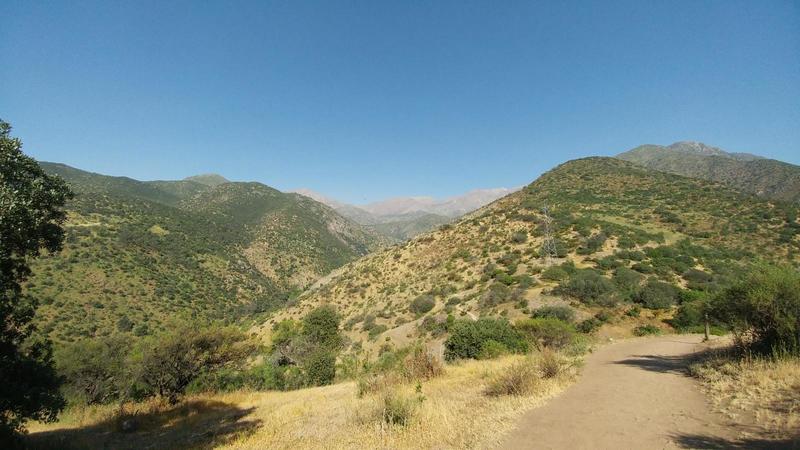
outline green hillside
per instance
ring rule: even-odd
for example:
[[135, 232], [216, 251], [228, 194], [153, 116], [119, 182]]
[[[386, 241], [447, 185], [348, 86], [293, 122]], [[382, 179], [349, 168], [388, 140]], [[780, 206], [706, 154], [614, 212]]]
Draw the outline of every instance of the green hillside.
[[157, 331], [169, 317], [181, 315], [230, 320], [273, 309], [285, 304], [291, 294], [333, 269], [364, 254], [383, 242], [380, 238], [341, 217], [329, 208], [304, 197], [280, 192], [258, 183], [227, 183], [211, 186], [191, 181], [140, 182], [129, 178], [98, 175], [58, 164], [42, 163], [45, 170], [63, 177], [78, 195], [68, 206], [67, 238], [63, 252], [33, 261], [34, 275], [26, 289], [43, 300], [37, 318], [42, 328], [57, 341], [70, 341], [80, 337], [104, 335], [117, 329], [137, 335]]
[[756, 194], [765, 198], [796, 203], [800, 203], [800, 166], [774, 160], [756, 157], [749, 155], [730, 153], [719, 151], [700, 153], [680, 142], [667, 147], [654, 145], [644, 145], [618, 155], [617, 157], [653, 169], [706, 180], [724, 183], [736, 189]]
[[[610, 307], [620, 323], [630, 320], [623, 313], [633, 300], [653, 306], [652, 296], [670, 304], [678, 303], [680, 291], [714, 292], [737, 278], [747, 260], [798, 261], [800, 227], [796, 207], [767, 201], [717, 184], [648, 169], [614, 158], [589, 158], [567, 162], [548, 172], [527, 187], [438, 230], [416, 238], [405, 244], [378, 251], [346, 266], [327, 282], [304, 293], [296, 306], [280, 311], [263, 329], [268, 335], [270, 324], [289, 317], [300, 317], [318, 304], [332, 303], [343, 313], [350, 339], [375, 350], [387, 340], [400, 345], [412, 338], [437, 336], [447, 315], [476, 317], [502, 315], [513, 319], [523, 317], [538, 306], [571, 304], [582, 318], [592, 317], [599, 307]], [[549, 206], [558, 256], [549, 263], [540, 256], [544, 235], [543, 206]], [[411, 309], [412, 302], [433, 304], [430, 312]], [[636, 320], [662, 326], [653, 313]]]

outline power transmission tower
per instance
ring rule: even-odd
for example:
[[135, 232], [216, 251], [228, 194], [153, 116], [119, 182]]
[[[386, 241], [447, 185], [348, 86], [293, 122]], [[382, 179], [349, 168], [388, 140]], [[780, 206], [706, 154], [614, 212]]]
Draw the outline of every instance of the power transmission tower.
[[552, 219], [549, 214], [549, 208], [545, 205], [542, 210], [542, 214], [543, 216], [542, 221], [544, 229], [544, 238], [541, 250], [541, 256], [546, 264], [552, 264], [552, 262], [558, 255], [556, 242], [552, 232]]

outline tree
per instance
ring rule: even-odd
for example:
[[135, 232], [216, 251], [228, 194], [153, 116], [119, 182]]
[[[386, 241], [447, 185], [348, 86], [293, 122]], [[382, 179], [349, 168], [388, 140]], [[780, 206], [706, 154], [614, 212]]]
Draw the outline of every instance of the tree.
[[66, 217], [63, 206], [72, 195], [64, 180], [46, 174], [35, 160], [23, 154], [21, 141], [10, 136], [11, 125], [0, 120], [0, 439], [8, 439], [21, 430], [26, 420], [53, 421], [65, 404], [58, 390], [59, 379], [53, 366], [51, 344], [45, 339], [34, 336], [35, 328], [32, 322], [37, 304], [35, 300], [22, 292], [22, 285], [31, 274], [28, 263], [30, 259], [39, 256], [41, 251], [55, 252], [61, 249], [64, 237], [62, 225]]
[[757, 267], [740, 282], [720, 293], [711, 303], [709, 312], [712, 318], [731, 325], [740, 343], [755, 351], [767, 353], [774, 352], [788, 352], [800, 355], [800, 271], [788, 265], [773, 266], [763, 265]]
[[252, 342], [248, 340], [246, 334], [232, 327], [220, 328], [213, 326], [198, 329], [196, 324], [184, 323], [171, 324], [171, 331], [140, 341], [137, 351], [128, 363], [137, 372], [134, 377], [138, 389], [143, 389], [143, 395], [157, 395], [166, 399], [171, 403], [176, 403], [192, 381], [200, 375], [225, 368], [240, 369], [255, 349]]

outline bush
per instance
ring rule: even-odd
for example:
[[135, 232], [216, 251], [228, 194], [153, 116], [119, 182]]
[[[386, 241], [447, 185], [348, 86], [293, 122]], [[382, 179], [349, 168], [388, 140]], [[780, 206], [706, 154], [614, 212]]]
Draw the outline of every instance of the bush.
[[742, 282], [725, 290], [712, 301], [710, 313], [713, 317], [732, 326], [740, 344], [759, 352], [788, 352], [796, 354], [800, 353], [800, 273], [791, 266], [776, 266], [764, 265], [755, 268]]
[[149, 338], [142, 341], [130, 362], [138, 392], [145, 396], [157, 395], [167, 399], [172, 403], [177, 402], [178, 398], [198, 375], [224, 368], [240, 368], [254, 349], [252, 343], [248, 341], [244, 333], [233, 328], [208, 328], [198, 330], [195, 325], [180, 324], [173, 327], [171, 331], [153, 338]]
[[493, 340], [488, 340], [483, 343], [479, 353], [477, 359], [493, 359], [499, 357], [508, 353], [508, 349], [505, 345], [500, 342]]
[[571, 324], [555, 318], [540, 318], [536, 319], [526, 319], [518, 321], [515, 326], [526, 338], [530, 342], [538, 348], [545, 348], [560, 349], [569, 345], [574, 341], [576, 330]]
[[303, 367], [305, 371], [305, 377], [308, 384], [315, 386], [319, 386], [328, 385], [332, 383], [335, 377], [336, 369], [336, 358], [337, 354], [331, 349], [326, 347], [320, 347], [309, 355], [304, 362]]
[[541, 273], [540, 277], [542, 280], [555, 281], [559, 281], [566, 280], [570, 275], [562, 268], [558, 266], [551, 266], [546, 269]]
[[615, 270], [612, 280], [620, 293], [625, 300], [630, 300], [640, 287], [641, 283], [644, 278], [645, 277], [638, 272], [625, 267], [620, 267]]
[[417, 407], [420, 402], [420, 398], [410, 398], [396, 392], [391, 391], [383, 395], [382, 402], [383, 406], [381, 412], [382, 421], [388, 424], [404, 426], [408, 424], [412, 419]]
[[[290, 320], [283, 321], [275, 325], [272, 337], [272, 345], [269, 358], [274, 367], [275, 384], [285, 390], [309, 386], [330, 384], [335, 377], [336, 366], [335, 362], [343, 343], [343, 338], [339, 330], [340, 317], [331, 306], [322, 306], [308, 313], [300, 323]], [[380, 330], [385, 325], [376, 325], [369, 328], [370, 334]]]
[[546, 350], [541, 353], [538, 363], [539, 370], [543, 378], [553, 378], [559, 375], [562, 369], [562, 362], [556, 353], [549, 350]]
[[567, 306], [544, 306], [535, 310], [532, 315], [532, 318], [554, 318], [571, 324], [575, 319], [575, 311], [571, 308]]
[[475, 321], [467, 319], [455, 321], [451, 328], [451, 334], [445, 342], [445, 348], [444, 355], [446, 360], [452, 360], [462, 358], [477, 358], [485, 342], [491, 340], [501, 343], [511, 352], [518, 353], [527, 351], [528, 345], [522, 334], [517, 330], [505, 319], [483, 318]]
[[334, 308], [330, 306], [321, 306], [308, 313], [303, 320], [302, 333], [312, 344], [333, 348], [339, 348], [342, 343], [342, 338], [339, 330], [340, 318]]
[[643, 325], [636, 327], [633, 331], [634, 335], [639, 336], [653, 335], [657, 335], [661, 334], [661, 329], [653, 325]]
[[504, 284], [495, 282], [491, 285], [487, 291], [483, 294], [479, 300], [481, 307], [486, 308], [490, 308], [506, 302], [510, 300], [512, 296], [512, 292], [510, 288]]
[[517, 244], [524, 243], [526, 242], [528, 238], [528, 234], [527, 233], [523, 231], [519, 231], [514, 233], [511, 238], [512, 242]]
[[411, 303], [409, 308], [414, 314], [421, 315], [426, 313], [432, 310], [435, 305], [435, 301], [434, 297], [428, 294], [424, 294], [415, 298]]
[[672, 284], [650, 279], [645, 286], [636, 293], [634, 300], [649, 309], [666, 309], [676, 304], [679, 297], [680, 290]]
[[604, 323], [593, 316], [592, 318], [586, 319], [580, 322], [576, 327], [578, 331], [585, 334], [589, 334], [593, 333], [599, 329]]
[[705, 324], [704, 313], [705, 305], [699, 301], [695, 301], [693, 302], [685, 302], [680, 305], [674, 317], [670, 321], [670, 323], [675, 329], [684, 330]]
[[596, 303], [605, 305], [610, 303], [610, 296], [615, 290], [613, 283], [599, 273], [593, 270], [581, 270], [570, 276], [568, 281], [561, 283], [557, 289], [557, 292], [576, 298], [585, 303], [593, 304]]
[[519, 362], [512, 365], [491, 379], [484, 393], [489, 396], [497, 396], [510, 395], [519, 396], [531, 394], [539, 384], [540, 380], [537, 368], [529, 358], [524, 361]]
[[410, 351], [408, 355], [403, 361], [402, 375], [407, 380], [425, 381], [441, 375], [444, 371], [441, 361], [433, 355], [422, 345], [416, 345]]

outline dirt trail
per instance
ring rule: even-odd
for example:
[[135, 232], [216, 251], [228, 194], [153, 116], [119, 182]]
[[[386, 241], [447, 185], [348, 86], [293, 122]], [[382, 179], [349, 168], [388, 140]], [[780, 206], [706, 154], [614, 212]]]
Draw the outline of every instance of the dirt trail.
[[709, 404], [695, 381], [686, 375], [685, 366], [691, 354], [704, 348], [700, 336], [682, 335], [628, 340], [602, 347], [588, 357], [579, 381], [560, 396], [523, 416], [516, 429], [507, 435], [500, 448], [519, 449], [614, 449], [626, 448], [649, 449], [678, 448], [727, 448], [741, 446], [736, 438], [739, 431], [722, 416], [710, 411]]

